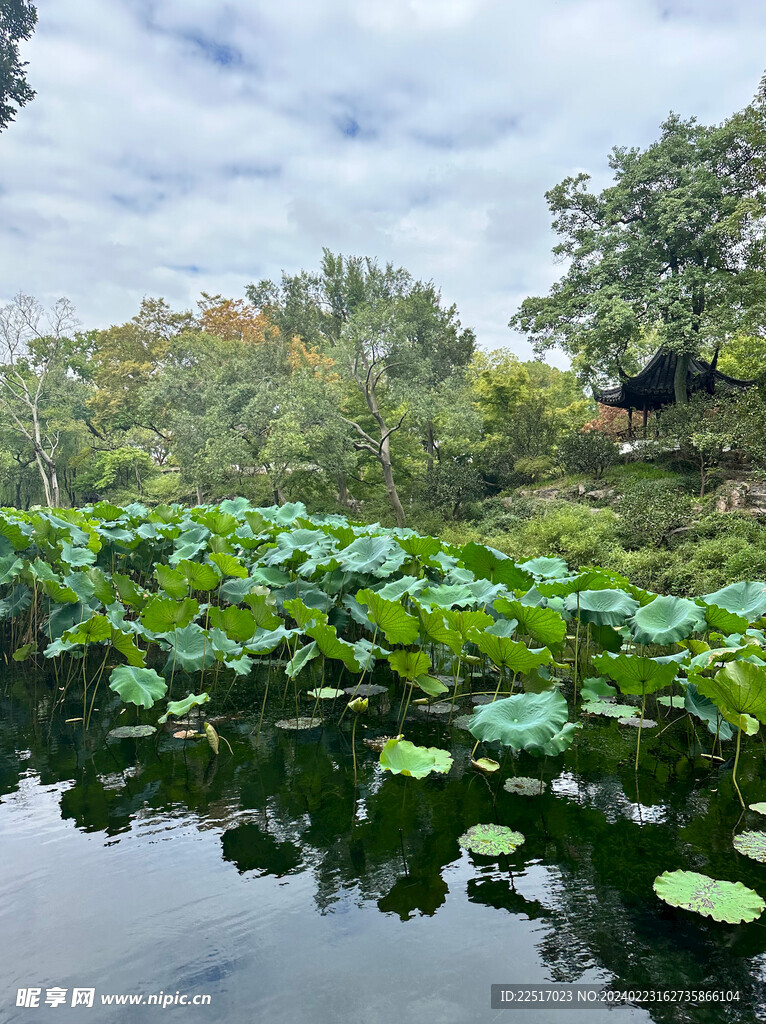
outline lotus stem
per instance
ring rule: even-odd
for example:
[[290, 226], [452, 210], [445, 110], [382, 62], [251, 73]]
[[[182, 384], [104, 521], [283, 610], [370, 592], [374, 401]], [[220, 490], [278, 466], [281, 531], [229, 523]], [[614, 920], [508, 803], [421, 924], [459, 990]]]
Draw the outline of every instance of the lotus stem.
[[739, 787], [737, 782], [736, 775], [740, 751], [741, 735], [741, 729], [738, 729], [737, 732], [735, 758], [732, 776], [732, 781], [743, 810], [744, 812], [745, 806], [744, 801]]
[[574, 686], [573, 705], [576, 706], [577, 698], [577, 686], [579, 666], [579, 644], [580, 628], [581, 624], [580, 619], [580, 596], [578, 590], [577, 597], [577, 620], [575, 636], [574, 667], [573, 665], [573, 682]]
[[645, 712], [646, 698], [645, 688], [642, 697], [642, 703], [640, 723], [638, 729], [635, 764], [635, 771], [638, 771], [640, 747], [640, 742]]
[[357, 763], [355, 749], [355, 734], [359, 715], [355, 715], [354, 718], [352, 728], [352, 754], [353, 762], [354, 784], [356, 788], [357, 782]]
[[403, 712], [398, 727], [398, 733], [402, 733], [403, 724], [405, 719], [411, 697], [414, 690], [414, 683], [406, 680], [406, 685], [410, 687], [407, 693], [407, 697]]

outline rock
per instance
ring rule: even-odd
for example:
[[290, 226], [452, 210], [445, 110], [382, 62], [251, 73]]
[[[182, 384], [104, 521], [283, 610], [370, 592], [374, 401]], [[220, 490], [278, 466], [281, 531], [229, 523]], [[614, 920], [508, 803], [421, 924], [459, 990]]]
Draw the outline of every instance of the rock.
[[615, 498], [617, 493], [615, 488], [606, 487], [604, 488], [599, 488], [588, 491], [581, 492], [585, 499], [598, 502], [610, 502]]
[[[722, 487], [716, 499], [716, 512], [721, 513], [728, 513], [742, 510], [747, 505], [749, 486], [745, 481], [740, 483], [730, 484]], [[766, 492], [764, 496], [766, 499]]]

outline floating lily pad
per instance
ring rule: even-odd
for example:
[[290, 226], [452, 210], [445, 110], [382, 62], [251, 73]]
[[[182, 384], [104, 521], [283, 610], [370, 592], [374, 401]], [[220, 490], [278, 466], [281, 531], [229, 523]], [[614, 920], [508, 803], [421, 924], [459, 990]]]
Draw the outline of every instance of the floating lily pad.
[[665, 872], [654, 880], [653, 888], [658, 897], [670, 905], [691, 911], [711, 918], [716, 921], [734, 924], [753, 921], [760, 917], [766, 905], [758, 894], [739, 882], [720, 881], [693, 871], [676, 870]]
[[613, 703], [602, 700], [585, 702], [582, 706], [582, 712], [592, 714], [621, 719], [630, 717], [638, 714], [639, 709], [631, 705]]
[[462, 715], [455, 718], [452, 723], [453, 726], [460, 729], [467, 730], [469, 729], [471, 721], [471, 715]]
[[275, 727], [284, 730], [306, 730], [321, 726], [321, 720], [317, 718], [301, 717], [295, 718], [279, 720], [275, 722]]
[[680, 695], [675, 695], [671, 696], [660, 696], [656, 698], [658, 703], [666, 707], [677, 709], [681, 709], [685, 708], [685, 697]]
[[642, 720], [637, 716], [623, 717], [618, 718], [618, 724], [630, 726], [635, 728], [648, 729], [656, 727], [658, 723], [656, 721], [646, 718]]
[[463, 848], [480, 855], [493, 856], [512, 853], [525, 841], [524, 835], [505, 826], [492, 824], [478, 824], [468, 829], [458, 840], [459, 845]]
[[505, 791], [517, 795], [526, 796], [530, 797], [540, 795], [544, 792], [548, 785], [543, 780], [526, 777], [515, 777], [506, 780], [503, 787]]
[[439, 703], [437, 704], [428, 704], [419, 706], [418, 710], [424, 713], [431, 714], [436, 714], [440, 715], [449, 713], [451, 709], [450, 703]]
[[344, 695], [344, 690], [330, 687], [322, 687], [308, 691], [308, 696], [313, 699], [335, 699]]
[[178, 730], [172, 733], [173, 738], [181, 740], [186, 740], [203, 738], [205, 734], [204, 733], [200, 733], [192, 729], [183, 730]]
[[118, 740], [130, 738], [144, 738], [156, 733], [156, 727], [146, 724], [144, 725], [124, 726], [118, 727], [108, 732], [107, 737], [108, 740]]
[[369, 697], [388, 692], [388, 688], [384, 686], [376, 684], [369, 684], [363, 683], [355, 687], [348, 687], [343, 690], [344, 693], [353, 696]]
[[493, 702], [493, 697], [490, 695], [479, 694], [471, 697], [471, 700], [474, 705], [479, 706], [489, 704]]
[[484, 772], [491, 773], [499, 770], [500, 766], [498, 762], [490, 758], [482, 757], [471, 761], [472, 766]]
[[762, 863], [766, 863], [766, 832], [762, 831], [747, 831], [740, 834], [733, 839], [733, 845], [736, 850], [744, 855]]
[[749, 805], [749, 809], [758, 813], [766, 815], [766, 802], [757, 802]]

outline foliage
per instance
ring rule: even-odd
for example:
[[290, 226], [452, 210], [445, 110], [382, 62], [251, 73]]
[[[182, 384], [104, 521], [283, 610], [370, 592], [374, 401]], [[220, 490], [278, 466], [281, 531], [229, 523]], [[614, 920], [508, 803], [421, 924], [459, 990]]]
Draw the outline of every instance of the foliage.
[[587, 474], [599, 480], [606, 469], [617, 461], [619, 456], [619, 449], [613, 440], [605, 434], [595, 430], [571, 433], [562, 438], [557, 447], [557, 461], [565, 472]]
[[36, 95], [27, 82], [25, 69], [28, 63], [21, 61], [18, 46], [19, 42], [30, 38], [37, 22], [37, 12], [35, 6], [28, 0], [4, 0], [0, 5], [0, 130], [4, 129], [14, 120], [18, 109], [30, 101]]

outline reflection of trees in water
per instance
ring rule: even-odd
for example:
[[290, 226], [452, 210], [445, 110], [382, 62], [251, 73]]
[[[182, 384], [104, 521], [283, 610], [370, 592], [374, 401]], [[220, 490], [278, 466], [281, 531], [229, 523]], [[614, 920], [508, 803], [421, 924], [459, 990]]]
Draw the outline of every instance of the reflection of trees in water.
[[[460, 770], [469, 751], [460, 734], [441, 723], [413, 723], [407, 732], [416, 742], [451, 747], [458, 767], [448, 778], [411, 779], [387, 775], [376, 769], [377, 755], [358, 743], [359, 786], [354, 788], [348, 735], [334, 726], [309, 733], [286, 733], [266, 727], [258, 740], [243, 720], [219, 727], [234, 749], [214, 759], [204, 742], [183, 745], [164, 734], [147, 740], [104, 744], [105, 725], [86, 734], [56, 719], [50, 728], [22, 702], [16, 700], [0, 720], [0, 791], [12, 792], [24, 772], [37, 772], [43, 785], [74, 781], [61, 796], [61, 814], [85, 831], [119, 835], [141, 816], [183, 816], [201, 829], [221, 831], [222, 855], [242, 872], [281, 876], [307, 871], [314, 875], [316, 907], [325, 914], [339, 901], [352, 900], [407, 921], [417, 915], [435, 915], [450, 896], [446, 869], [462, 857], [456, 839], [471, 823], [496, 820], [520, 830], [528, 839], [514, 856], [494, 863], [475, 858], [466, 889], [468, 901], [540, 922], [537, 950], [555, 980], [576, 981], [590, 968], [605, 972], [629, 987], [725, 983], [741, 989], [752, 1008], [765, 957], [762, 926], [727, 927], [673, 911], [653, 899], [652, 882], [661, 871], [685, 866], [762, 889], [761, 866], [731, 853], [732, 804], [726, 791], [716, 795], [717, 778], [704, 764], [689, 762], [669, 745], [644, 754], [638, 784], [629, 763], [634, 741], [608, 723], [554, 764], [543, 766], [547, 778], [557, 777], [552, 794], [527, 799], [499, 791], [496, 812], [492, 796], [500, 781]], [[743, 1021], [742, 1005], [691, 1008], [690, 1021]], [[651, 1008], [656, 1021], [684, 1021], [685, 1009]], [[516, 770], [522, 774], [540, 774], [540, 762], [520, 757]], [[755, 770], [746, 761], [743, 777]]]

